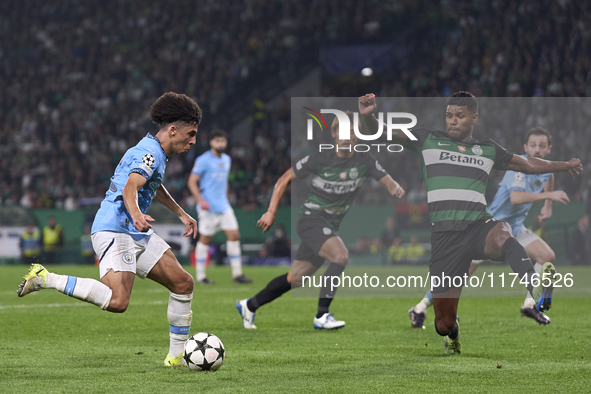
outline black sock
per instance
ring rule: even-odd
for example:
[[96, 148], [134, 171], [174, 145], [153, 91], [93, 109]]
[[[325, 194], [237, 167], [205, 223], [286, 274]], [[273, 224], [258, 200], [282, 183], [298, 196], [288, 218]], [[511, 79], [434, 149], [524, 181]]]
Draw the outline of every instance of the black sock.
[[535, 270], [531, 260], [527, 254], [524, 248], [514, 237], [507, 239], [503, 245], [501, 250], [503, 258], [508, 262], [514, 272], [518, 273], [521, 280], [526, 276], [527, 283], [527, 289], [532, 293], [533, 286], [531, 285], [532, 279], [532, 275], [535, 274]]
[[452, 331], [451, 331], [447, 333], [440, 332], [437, 326], [437, 322], [435, 318], [435, 329], [437, 333], [441, 336], [448, 336], [451, 340], [456, 339], [459, 333], [459, 327], [457, 323], [457, 321]]
[[316, 317], [318, 318], [322, 317], [326, 313], [328, 313], [330, 305], [333, 299], [336, 292], [337, 288], [331, 289], [332, 279], [331, 277], [335, 276], [339, 277], [343, 271], [345, 267], [344, 265], [334, 263], [330, 263], [324, 274], [322, 278], [322, 286], [319, 297], [318, 310]]
[[291, 289], [291, 284], [287, 280], [287, 274], [285, 274], [275, 278], [268, 283], [267, 286], [256, 295], [247, 301], [247, 307], [251, 312], [255, 312], [259, 307], [264, 305], [270, 302], [279, 297]]

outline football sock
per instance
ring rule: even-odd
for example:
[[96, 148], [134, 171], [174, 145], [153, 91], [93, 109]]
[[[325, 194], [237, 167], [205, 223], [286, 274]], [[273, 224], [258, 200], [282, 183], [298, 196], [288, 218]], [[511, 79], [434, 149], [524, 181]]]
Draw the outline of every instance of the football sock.
[[520, 279], [524, 279], [527, 280], [527, 289], [531, 294], [532, 288], [532, 277], [535, 272], [532, 262], [522, 245], [514, 238], [512, 237], [507, 239], [503, 245], [501, 250], [503, 258], [508, 262], [514, 272], [518, 273]]
[[252, 312], [255, 312], [259, 307], [264, 305], [270, 302], [279, 297], [291, 289], [291, 284], [287, 280], [287, 274], [284, 274], [275, 278], [268, 283], [267, 286], [256, 295], [248, 300], [247, 305], [248, 309]]
[[196, 278], [198, 282], [206, 278], [205, 269], [205, 263], [207, 258], [208, 250], [209, 249], [208, 245], [203, 244], [199, 241], [196, 246]]
[[427, 311], [428, 307], [432, 305], [432, 296], [431, 291], [428, 291], [423, 299], [417, 304], [413, 308], [416, 313], [424, 313]]
[[329, 308], [338, 287], [332, 288], [332, 277], [340, 277], [340, 276], [344, 270], [345, 266], [340, 264], [330, 263], [324, 274], [322, 278], [322, 285], [319, 296], [318, 310], [316, 316], [318, 318], [322, 317], [324, 314], [329, 312]]
[[192, 319], [191, 302], [193, 295], [189, 294], [183, 295], [170, 292], [167, 313], [168, 320], [170, 327], [170, 341], [169, 354], [173, 357], [177, 357], [183, 350], [184, 344], [188, 338]]
[[[524, 308], [533, 308], [535, 305], [535, 301], [532, 296], [530, 291], [529, 293], [529, 290], [522, 306]], [[535, 262], [534, 266], [535, 272], [539, 274], [541, 272], [542, 266], [541, 264]]]
[[112, 290], [103, 283], [91, 278], [80, 278], [72, 276], [54, 274], [48, 271], [47, 276], [46, 288], [52, 288], [71, 297], [93, 304], [104, 310], [108, 307], [112, 296]]
[[226, 250], [228, 257], [230, 261], [232, 272], [232, 276], [235, 278], [242, 275], [242, 263], [241, 254], [240, 241], [226, 241]]
[[457, 321], [455, 324], [454, 328], [449, 332], [441, 332], [438, 327], [437, 325], [437, 321], [435, 318], [435, 329], [437, 333], [441, 336], [448, 336], [451, 340], [456, 339], [459, 333], [459, 327]]

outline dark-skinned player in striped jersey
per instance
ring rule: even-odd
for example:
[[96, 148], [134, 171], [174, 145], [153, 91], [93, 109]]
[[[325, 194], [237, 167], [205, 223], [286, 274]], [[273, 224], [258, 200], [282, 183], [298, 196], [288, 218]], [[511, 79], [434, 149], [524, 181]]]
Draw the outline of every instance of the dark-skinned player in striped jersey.
[[293, 181], [313, 176], [309, 196], [301, 208], [297, 228], [301, 243], [288, 273], [279, 276], [269, 282], [266, 287], [253, 297], [238, 301], [236, 306], [242, 318], [244, 328], [255, 329], [254, 321], [256, 309], [274, 300], [293, 288], [302, 286], [302, 277], [313, 275], [327, 259], [329, 263], [323, 277], [323, 285], [320, 291], [318, 309], [313, 321], [314, 328], [329, 330], [343, 328], [346, 322], [335, 319], [328, 310], [337, 289], [331, 286], [331, 277], [340, 277], [348, 261], [349, 254], [347, 248], [338, 233], [340, 223], [352, 204], [365, 178], [370, 177], [377, 180], [393, 197], [402, 198], [406, 191], [388, 174], [371, 154], [355, 152], [353, 148], [357, 140], [353, 128], [353, 112], [347, 111], [351, 126], [351, 140], [342, 140], [338, 138], [339, 123], [336, 116], [331, 125], [331, 134], [338, 149], [327, 152], [317, 152], [303, 158], [281, 176], [273, 191], [268, 210], [258, 221], [256, 225], [266, 232], [273, 225], [279, 203], [288, 185]]
[[[556, 271], [551, 262], [543, 264], [540, 276], [535, 275], [534, 267], [525, 250], [513, 236], [510, 225], [503, 221], [495, 221], [488, 212], [484, 195], [489, 174], [492, 168], [532, 174], [567, 172], [574, 177], [582, 171], [583, 167], [579, 159], [573, 158], [567, 162], [549, 161], [534, 157], [524, 157], [512, 154], [492, 140], [480, 141], [472, 137], [474, 127], [478, 120], [478, 102], [475, 96], [467, 92], [456, 92], [448, 100], [446, 111], [446, 131], [418, 128], [410, 130], [418, 141], [410, 140], [402, 130], [393, 130], [391, 143], [398, 143], [419, 154], [427, 191], [427, 199], [432, 230], [431, 243], [430, 276], [440, 278], [444, 275], [452, 278], [458, 276], [464, 278], [467, 274], [472, 260], [491, 259], [504, 259], [519, 276], [533, 296], [536, 308], [543, 313], [551, 307], [552, 293]], [[445, 337], [444, 342], [446, 352], [459, 354], [461, 350], [457, 309], [462, 287], [457, 287], [448, 281], [432, 289], [435, 318], [435, 328], [438, 334]], [[376, 107], [375, 95], [368, 94], [359, 98], [359, 110], [370, 132], [376, 132], [380, 123], [373, 114]], [[532, 279], [537, 279], [538, 286], [532, 286]]]

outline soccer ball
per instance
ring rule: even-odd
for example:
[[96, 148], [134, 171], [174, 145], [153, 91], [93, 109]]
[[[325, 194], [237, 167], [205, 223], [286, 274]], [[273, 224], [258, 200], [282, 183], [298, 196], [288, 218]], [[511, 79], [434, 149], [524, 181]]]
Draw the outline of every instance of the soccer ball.
[[196, 371], [215, 371], [220, 368], [225, 358], [225, 350], [223, 345], [218, 337], [210, 333], [205, 332], [201, 332], [194, 335], [187, 340], [184, 346], [183, 357], [189, 369]]

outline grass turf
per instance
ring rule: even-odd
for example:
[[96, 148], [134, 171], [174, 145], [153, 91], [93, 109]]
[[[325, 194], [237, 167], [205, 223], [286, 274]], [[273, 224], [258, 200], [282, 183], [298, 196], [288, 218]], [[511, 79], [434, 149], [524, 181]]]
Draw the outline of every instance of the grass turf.
[[[288, 294], [259, 310], [256, 317], [257, 330], [244, 330], [235, 308], [236, 301], [254, 295], [273, 277], [285, 272], [287, 268], [246, 268], [247, 276], [256, 279], [253, 285], [231, 284], [229, 268], [210, 267], [207, 275], [217, 283], [213, 286], [195, 286], [192, 332], [207, 331], [218, 335], [226, 347], [227, 357], [221, 369], [214, 373], [191, 372], [187, 368], [172, 369], [161, 366], [168, 350], [167, 291], [153, 281], [136, 279], [129, 308], [124, 314], [112, 314], [49, 289], [20, 298], [14, 293], [27, 266], [2, 266], [0, 270], [0, 391], [4, 393], [115, 392], [177, 393], [188, 392], [463, 392], [588, 392], [591, 384], [591, 319], [588, 313], [589, 299], [556, 299], [550, 314], [553, 323], [544, 327], [519, 316], [520, 299], [461, 299], [460, 304], [462, 355], [444, 356], [442, 340], [434, 331], [432, 310], [428, 311], [424, 330], [410, 328], [407, 312], [417, 299], [336, 299], [330, 311], [348, 323], [344, 329], [332, 332], [316, 331], [311, 327], [318, 300], [291, 298]], [[55, 266], [50, 269], [58, 273], [97, 278], [98, 268], [84, 266]], [[416, 274], [424, 274], [425, 268], [419, 267]]]

